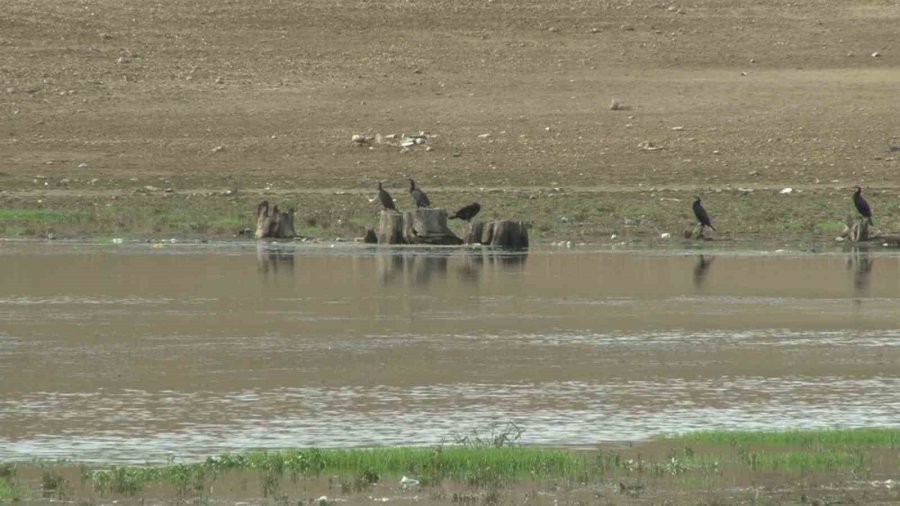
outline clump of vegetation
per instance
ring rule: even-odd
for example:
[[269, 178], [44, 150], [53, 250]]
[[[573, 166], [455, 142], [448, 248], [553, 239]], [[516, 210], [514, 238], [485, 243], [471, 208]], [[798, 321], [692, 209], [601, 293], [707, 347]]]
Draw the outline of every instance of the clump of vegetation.
[[66, 480], [59, 471], [51, 468], [47, 468], [42, 472], [41, 485], [41, 490], [43, 498], [49, 498], [62, 499], [66, 493]]
[[454, 432], [450, 435], [454, 443], [461, 446], [470, 447], [488, 447], [499, 448], [518, 445], [524, 431], [518, 425], [511, 421], [504, 424], [495, 423], [491, 424], [489, 433], [482, 435], [476, 428], [465, 434]]
[[9, 463], [0, 463], [0, 504], [10, 502], [17, 502], [27, 498], [27, 492], [25, 488], [16, 481], [17, 468], [15, 464]]

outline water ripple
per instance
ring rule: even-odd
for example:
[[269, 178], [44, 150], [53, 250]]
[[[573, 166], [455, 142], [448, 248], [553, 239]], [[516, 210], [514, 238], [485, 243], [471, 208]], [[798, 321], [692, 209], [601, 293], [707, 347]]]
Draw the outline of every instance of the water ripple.
[[[436, 444], [455, 431], [482, 428], [494, 421], [514, 420], [526, 429], [524, 443], [554, 445], [588, 445], [604, 441], [639, 440], [660, 434], [705, 429], [780, 429], [825, 427], [892, 426], [900, 425], [900, 378], [880, 377], [861, 379], [842, 377], [727, 377], [697, 380], [675, 379], [596, 383], [578, 381], [531, 384], [459, 384], [394, 387], [287, 388], [271, 390], [244, 390], [225, 393], [130, 390], [126, 391], [69, 394], [40, 392], [0, 401], [0, 423], [30, 428], [15, 437], [0, 439], [0, 460], [21, 460], [35, 457], [132, 462], [199, 459], [211, 454], [255, 448], [373, 446], [399, 444]], [[50, 430], [48, 419], [68, 427], [65, 431]]]

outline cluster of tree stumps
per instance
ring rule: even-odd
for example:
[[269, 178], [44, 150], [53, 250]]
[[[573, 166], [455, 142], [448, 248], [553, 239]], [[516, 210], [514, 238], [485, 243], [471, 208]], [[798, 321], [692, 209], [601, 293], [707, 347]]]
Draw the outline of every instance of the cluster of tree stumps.
[[529, 246], [527, 226], [524, 222], [507, 220], [467, 222], [463, 233], [464, 239], [457, 236], [448, 226], [448, 213], [442, 208], [419, 208], [414, 210], [401, 213], [391, 210], [385, 210], [381, 212], [378, 229], [372, 233], [366, 233], [365, 242], [392, 245], [410, 244], [419, 245], [452, 245], [475, 244], [514, 249], [525, 249]]
[[280, 211], [278, 206], [276, 205], [271, 208], [268, 201], [263, 201], [258, 205], [257, 212], [257, 220], [255, 234], [256, 239], [271, 238], [292, 238], [296, 235], [294, 227], [294, 209], [292, 208], [287, 211]]

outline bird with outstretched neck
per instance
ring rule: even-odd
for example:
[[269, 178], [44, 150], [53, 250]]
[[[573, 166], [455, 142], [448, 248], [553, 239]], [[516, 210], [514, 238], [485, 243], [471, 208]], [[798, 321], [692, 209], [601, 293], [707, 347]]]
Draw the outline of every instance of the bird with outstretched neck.
[[382, 205], [385, 210], [390, 210], [397, 211], [392, 196], [388, 192], [383, 189], [381, 181], [378, 184], [378, 196]]
[[862, 195], [862, 190], [860, 186], [854, 186], [855, 191], [853, 195], [853, 202], [857, 210], [863, 217], [867, 219], [869, 225], [873, 225], [872, 216], [872, 212], [870, 207], [868, 203]]
[[468, 222], [477, 215], [480, 211], [481, 207], [478, 202], [474, 202], [461, 208], [452, 216], [449, 217], [449, 219], [460, 219], [464, 220]]
[[417, 208], [430, 208], [431, 204], [426, 194], [421, 190], [416, 187], [414, 180], [409, 178], [410, 187], [409, 191], [416, 204]]
[[704, 227], [709, 227], [716, 232], [718, 230], [712, 225], [711, 220], [708, 214], [702, 205], [700, 197], [696, 197], [692, 207], [695, 216], [701, 225], [701, 229]]

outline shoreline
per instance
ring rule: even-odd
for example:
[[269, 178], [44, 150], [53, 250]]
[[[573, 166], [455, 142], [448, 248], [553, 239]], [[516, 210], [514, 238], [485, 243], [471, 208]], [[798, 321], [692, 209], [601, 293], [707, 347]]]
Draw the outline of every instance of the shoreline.
[[872, 428], [777, 431], [705, 431], [626, 444], [602, 444], [587, 448], [556, 448], [519, 445], [510, 425], [489, 437], [459, 438], [453, 444], [412, 447], [397, 446], [362, 449], [294, 449], [223, 454], [197, 462], [138, 465], [108, 465], [71, 462], [48, 462], [0, 463], [0, 500], [29, 500], [34, 497], [106, 501], [231, 500], [236, 492], [241, 499], [306, 501], [304, 497], [355, 502], [372, 496], [401, 497], [413, 494], [429, 497], [425, 504], [447, 504], [466, 494], [486, 503], [489, 495], [515, 502], [518, 495], [546, 489], [553, 497], [570, 499], [598, 493], [629, 499], [699, 497], [712, 493], [740, 502], [763, 495], [776, 504], [797, 501], [801, 495], [841, 494], [859, 499], [895, 500], [900, 492], [895, 481], [900, 450], [900, 428]]

